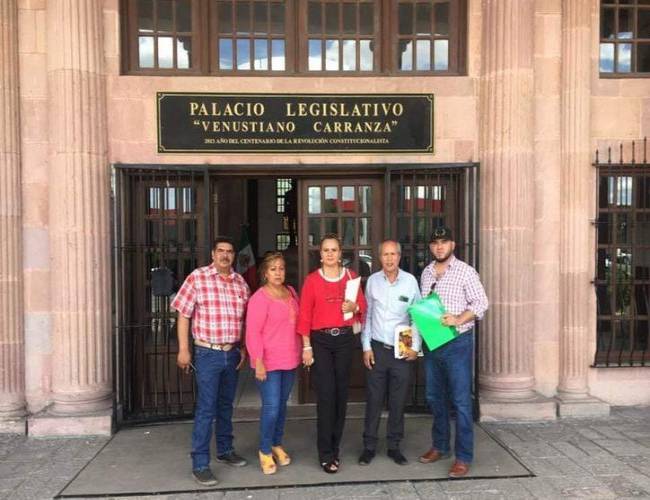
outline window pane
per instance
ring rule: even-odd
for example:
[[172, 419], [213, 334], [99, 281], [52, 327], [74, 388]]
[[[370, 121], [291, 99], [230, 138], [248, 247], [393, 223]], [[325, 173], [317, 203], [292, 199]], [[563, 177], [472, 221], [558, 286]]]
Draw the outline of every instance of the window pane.
[[598, 218], [597, 232], [598, 236], [598, 243], [604, 245], [612, 243], [612, 218], [613, 218], [612, 214], [605, 213], [601, 213]]
[[614, 72], [614, 44], [610, 43], [600, 43], [600, 57], [599, 68], [600, 72]]
[[637, 245], [650, 245], [650, 213], [637, 213], [637, 219], [635, 227], [635, 236]]
[[311, 71], [322, 71], [322, 44], [320, 40], [309, 39], [309, 45], [308, 68]]
[[308, 227], [309, 234], [308, 241], [309, 245], [315, 245], [319, 243], [321, 236], [320, 223], [321, 219], [317, 218], [309, 218]]
[[236, 8], [236, 32], [239, 34], [248, 34], [250, 31], [251, 22], [250, 3], [248, 2], [236, 2], [235, 6]]
[[639, 43], [637, 46], [637, 72], [650, 72], [650, 44], [646, 43]]
[[408, 3], [400, 3], [398, 9], [398, 18], [399, 34], [413, 34], [413, 8], [412, 4]]
[[449, 2], [444, 3], [436, 3], [434, 9], [435, 31], [435, 35], [440, 36], [449, 36]]
[[360, 15], [359, 22], [360, 20], [359, 33], [362, 35], [369, 35], [374, 33], [374, 7], [372, 3], [362, 3], [359, 7], [360, 11]]
[[408, 71], [412, 70], [412, 62], [413, 54], [412, 50], [413, 42], [411, 41], [406, 41], [402, 40], [399, 44], [400, 50], [398, 56], [400, 58], [399, 65], [400, 70]]
[[157, 27], [158, 31], [173, 31], [173, 5], [172, 0], [159, 0], [157, 6], [158, 4], [158, 22]]
[[308, 32], [311, 34], [318, 34], [322, 33], [322, 15], [321, 4], [317, 2], [309, 2], [308, 7]]
[[369, 245], [371, 240], [370, 233], [370, 229], [369, 218], [359, 218], [359, 245]]
[[360, 71], [372, 71], [374, 66], [373, 62], [372, 42], [369, 40], [360, 40]]
[[158, 37], [158, 64], [159, 68], [173, 68], [173, 37]]
[[176, 31], [181, 32], [192, 32], [191, 13], [191, 4], [190, 0], [177, 0], [176, 5]]
[[606, 39], [614, 39], [615, 25], [615, 9], [602, 9], [601, 14], [601, 30], [600, 37]]
[[326, 186], [325, 189], [325, 198], [324, 213], [336, 213], [338, 210], [338, 190], [337, 186]]
[[254, 32], [257, 34], [263, 34], [268, 33], [268, 5], [264, 2], [254, 2]]
[[138, 10], [138, 30], [142, 32], [153, 32], [153, 0], [139, 0], [137, 8]]
[[284, 4], [277, 2], [273, 2], [270, 4], [271, 12], [271, 23], [270, 32], [273, 34], [285, 34], [285, 15]]
[[372, 190], [371, 186], [359, 186], [359, 195], [360, 211], [363, 213], [369, 213], [371, 206], [371, 196]]
[[187, 69], [191, 67], [191, 37], [177, 37], [177, 67], [183, 69]]
[[633, 10], [625, 8], [625, 9], [622, 8], [618, 10], [618, 18], [619, 22], [618, 27], [618, 39], [629, 39], [633, 37], [633, 28], [632, 24], [633, 14]]
[[219, 39], [219, 68], [227, 70], [229, 69], [233, 69], [233, 45], [231, 39]]
[[344, 186], [341, 188], [342, 202], [342, 212], [356, 212], [355, 194], [355, 186]]
[[139, 39], [139, 68], [154, 68], [154, 37], [144, 37], [140, 36]]
[[308, 187], [308, 214], [321, 214], [321, 187]]
[[419, 35], [426, 35], [431, 34], [431, 4], [427, 3], [417, 3], [416, 6], [416, 33]]
[[275, 71], [285, 71], [285, 44], [284, 40], [273, 40], [271, 44], [272, 52], [271, 69]]
[[617, 216], [616, 231], [617, 243], [622, 244], [631, 244], [630, 237], [631, 237], [630, 226], [629, 213], [618, 213]]
[[352, 246], [356, 245], [355, 230], [355, 218], [343, 218], [343, 231], [342, 238], [344, 246]]
[[250, 42], [248, 39], [238, 39], [236, 42], [237, 57], [237, 61], [236, 65], [237, 69], [243, 70], [247, 70], [251, 69], [251, 65]]
[[339, 234], [338, 223], [338, 219], [336, 218], [327, 218], [329, 219], [324, 219], [324, 225], [325, 233], [334, 233]]
[[325, 68], [328, 71], [334, 71], [339, 70], [339, 40], [326, 40], [325, 45], [325, 55], [326, 59]]
[[357, 32], [357, 13], [356, 4], [352, 3], [343, 3], [343, 11], [342, 15], [343, 19], [343, 34], [353, 34]]
[[431, 44], [430, 40], [416, 40], [416, 70], [430, 70], [431, 66]]
[[343, 68], [341, 68], [345, 71], [356, 71], [356, 40], [343, 40]]
[[229, 2], [225, 2], [221, 1], [223, 2], [218, 2], [218, 29], [220, 33], [232, 33], [233, 29], [232, 18], [232, 4]]
[[325, 34], [339, 34], [339, 3], [325, 3]]
[[434, 40], [434, 70], [439, 71], [444, 71], [448, 70], [449, 64], [449, 44], [448, 40]]
[[254, 39], [254, 55], [255, 53], [254, 69], [259, 70], [268, 70], [268, 41], [265, 39]]

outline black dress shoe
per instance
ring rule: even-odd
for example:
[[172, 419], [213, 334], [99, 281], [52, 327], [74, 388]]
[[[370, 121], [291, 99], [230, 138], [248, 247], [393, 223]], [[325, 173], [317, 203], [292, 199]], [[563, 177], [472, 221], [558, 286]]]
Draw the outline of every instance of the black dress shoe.
[[392, 459], [396, 464], [400, 465], [404, 465], [408, 464], [408, 461], [400, 451], [399, 449], [391, 449], [387, 451], [387, 456]]
[[358, 460], [359, 465], [369, 465], [375, 456], [375, 451], [366, 449], [364, 449]]

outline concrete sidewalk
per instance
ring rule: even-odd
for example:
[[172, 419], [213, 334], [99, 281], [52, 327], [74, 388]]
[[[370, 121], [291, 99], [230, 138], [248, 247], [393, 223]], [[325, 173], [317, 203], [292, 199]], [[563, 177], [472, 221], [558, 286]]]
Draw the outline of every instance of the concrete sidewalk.
[[[369, 499], [494, 498], [650, 498], [650, 407], [614, 408], [610, 417], [596, 420], [564, 420], [548, 423], [524, 424], [482, 424], [497, 437], [538, 477], [509, 479], [402, 482], [252, 490], [175, 495], [161, 498], [205, 498], [287, 500], [308, 498], [329, 499], [365, 498]], [[16, 436], [0, 436], [0, 498], [15, 499], [52, 498], [86, 465], [105, 443], [107, 439], [73, 439], [37, 440]]]

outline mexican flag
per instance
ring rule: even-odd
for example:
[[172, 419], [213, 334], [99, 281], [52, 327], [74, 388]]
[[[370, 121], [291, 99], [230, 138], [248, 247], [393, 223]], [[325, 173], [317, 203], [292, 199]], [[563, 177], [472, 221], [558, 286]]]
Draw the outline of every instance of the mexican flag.
[[236, 263], [236, 271], [241, 274], [253, 292], [257, 287], [257, 272], [255, 258], [249, 236], [247, 226], [243, 224], [239, 248]]

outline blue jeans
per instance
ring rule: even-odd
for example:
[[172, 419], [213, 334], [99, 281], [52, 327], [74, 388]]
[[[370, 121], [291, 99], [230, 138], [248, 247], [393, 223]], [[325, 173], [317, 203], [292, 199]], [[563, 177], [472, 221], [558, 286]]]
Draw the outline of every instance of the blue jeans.
[[232, 424], [233, 404], [235, 396], [238, 377], [238, 372], [236, 368], [240, 360], [240, 352], [238, 347], [226, 352], [195, 346], [194, 355], [194, 363], [196, 367], [195, 377], [197, 390], [197, 397], [192, 438], [192, 468], [197, 471], [208, 468], [210, 460], [210, 448], [213, 421], [215, 430], [217, 455], [224, 455], [233, 451], [233, 429]]
[[434, 418], [432, 429], [432, 438], [433, 448], [444, 454], [450, 453], [450, 428], [449, 405], [453, 405], [456, 414], [455, 455], [457, 460], [470, 464], [473, 459], [473, 417], [471, 392], [472, 386], [474, 336], [471, 330], [437, 349], [426, 353], [424, 357], [424, 363], [426, 382], [426, 399]]
[[275, 370], [268, 371], [266, 380], [262, 382], [256, 379], [262, 402], [260, 422], [260, 443], [259, 448], [262, 453], [267, 454], [271, 454], [271, 447], [281, 445], [282, 441], [287, 409], [287, 402], [293, 386], [295, 377], [295, 370]]

